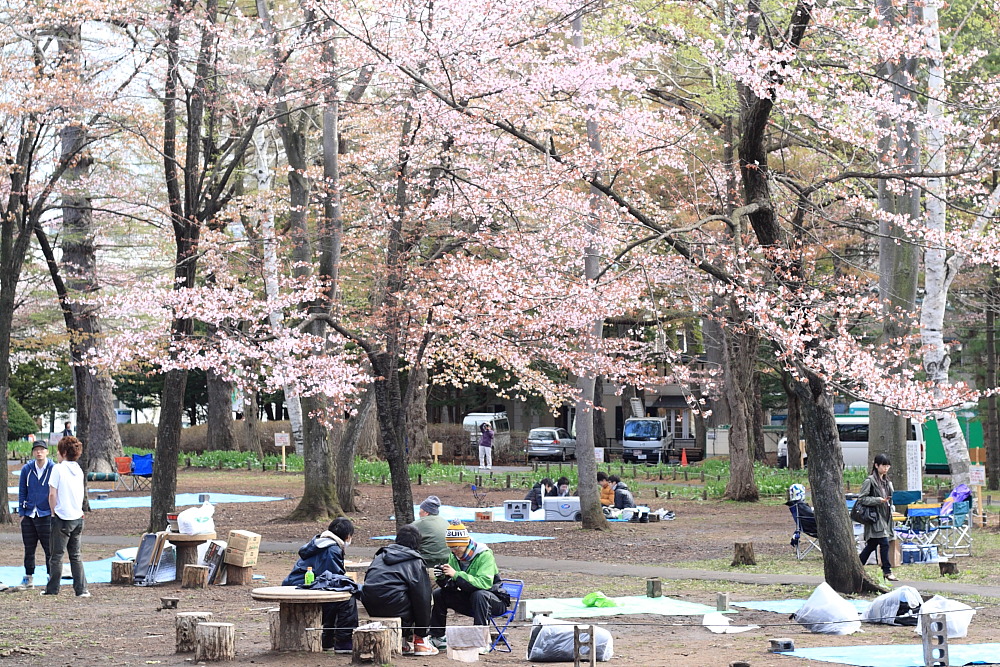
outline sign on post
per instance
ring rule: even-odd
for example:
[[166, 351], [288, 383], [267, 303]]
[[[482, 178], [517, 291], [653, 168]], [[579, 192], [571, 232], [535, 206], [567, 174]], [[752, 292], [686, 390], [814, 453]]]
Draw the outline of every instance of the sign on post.
[[604, 463], [604, 456], [605, 448], [601, 447], [594, 447], [595, 459], [595, 463]]
[[275, 447], [281, 447], [281, 452], [282, 458], [280, 466], [280, 470], [284, 471], [287, 470], [286, 459], [286, 449], [290, 444], [290, 434], [286, 432], [278, 432], [274, 434]]
[[911, 491], [922, 491], [922, 456], [920, 442], [908, 441], [906, 444], [906, 490]]
[[986, 475], [985, 466], [979, 465], [971, 465], [969, 470], [970, 476], [970, 485], [973, 495], [973, 504], [975, 508], [975, 515], [976, 519], [970, 523], [978, 527], [984, 526], [981, 490], [986, 483]]

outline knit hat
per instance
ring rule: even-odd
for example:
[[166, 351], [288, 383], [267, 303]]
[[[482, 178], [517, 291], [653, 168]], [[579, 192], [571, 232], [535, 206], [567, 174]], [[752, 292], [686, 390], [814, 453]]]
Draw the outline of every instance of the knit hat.
[[460, 523], [456, 523], [449, 526], [447, 530], [445, 539], [446, 544], [449, 548], [466, 547], [471, 541], [468, 530], [464, 524]]
[[420, 509], [431, 515], [438, 515], [440, 510], [441, 500], [435, 495], [430, 495], [419, 505]]

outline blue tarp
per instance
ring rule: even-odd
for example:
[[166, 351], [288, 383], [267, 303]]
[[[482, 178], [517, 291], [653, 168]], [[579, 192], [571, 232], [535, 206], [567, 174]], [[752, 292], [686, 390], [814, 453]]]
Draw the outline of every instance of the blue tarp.
[[[921, 644], [905, 645], [877, 645], [804, 648], [789, 652], [779, 653], [785, 656], [862, 667], [924, 667], [923, 648]], [[956, 644], [949, 642], [948, 649], [950, 665], [1000, 664], [1000, 643], [972, 644]]]
[[[489, 544], [509, 542], [521, 542], [556, 539], [552, 537], [518, 535], [503, 533], [480, 533], [470, 532], [471, 539], [482, 544]], [[393, 540], [396, 536], [377, 536], [370, 539], [379, 540]]]
[[[150, 496], [138, 496], [136, 497], [115, 497], [101, 500], [91, 499], [90, 504], [92, 510], [118, 508], [150, 508], [151, 501]], [[262, 502], [280, 501], [286, 498], [219, 493], [210, 493], [211, 504]], [[200, 505], [199, 494], [191, 493], [176, 494], [175, 501], [175, 506], [180, 507], [185, 506]], [[10, 503], [10, 511], [16, 511], [16, 499]]]
[[[96, 561], [89, 561], [84, 563], [85, 573], [88, 583], [111, 583], [111, 562], [119, 559], [114, 557]], [[0, 582], [9, 586], [19, 585], [24, 575], [24, 570], [22, 566], [0, 566]], [[48, 579], [44, 562], [37, 562], [33, 582], [35, 587], [45, 586]], [[63, 585], [72, 585], [72, 579], [61, 579]], [[37, 556], [44, 557], [39, 547]]]
[[[735, 607], [786, 614], [792, 614], [798, 611], [807, 600], [801, 599], [789, 599], [787, 600], [753, 601], [739, 602], [732, 602], [731, 605]], [[854, 605], [860, 615], [871, 605], [870, 601], [862, 600], [847, 600], [848, 603]]]

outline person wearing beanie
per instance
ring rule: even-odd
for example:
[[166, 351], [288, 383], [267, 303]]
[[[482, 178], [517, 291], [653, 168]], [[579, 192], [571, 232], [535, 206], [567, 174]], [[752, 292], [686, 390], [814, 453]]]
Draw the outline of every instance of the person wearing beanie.
[[425, 565], [429, 568], [447, 563], [451, 552], [445, 542], [445, 535], [449, 525], [447, 521], [439, 516], [441, 501], [437, 496], [432, 495], [426, 498], [419, 506], [419, 518], [411, 524], [420, 532], [420, 544], [418, 550]]
[[31, 452], [34, 460], [24, 465], [19, 477], [18, 512], [21, 517], [21, 530], [24, 549], [24, 563], [25, 574], [21, 582], [21, 586], [32, 586], [36, 563], [35, 556], [39, 542], [44, 552], [46, 569], [49, 569], [51, 521], [52, 514], [49, 502], [49, 479], [55, 464], [48, 457], [48, 449], [44, 441], [39, 440], [33, 446]]
[[475, 625], [487, 626], [491, 617], [501, 614], [507, 609], [510, 599], [500, 586], [501, 580], [493, 553], [489, 548], [470, 539], [468, 530], [461, 522], [448, 526], [445, 539], [451, 553], [448, 563], [438, 569], [437, 583], [439, 587], [433, 594], [433, 608], [431, 618], [431, 643], [438, 649], [447, 647], [445, 636], [448, 610], [452, 609], [459, 614], [472, 617]]

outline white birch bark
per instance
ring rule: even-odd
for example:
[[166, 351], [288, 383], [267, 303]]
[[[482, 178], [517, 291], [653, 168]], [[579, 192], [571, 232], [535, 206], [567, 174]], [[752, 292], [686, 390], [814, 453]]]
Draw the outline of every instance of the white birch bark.
[[[263, 266], [265, 293], [267, 300], [275, 300], [279, 292], [279, 272], [277, 254], [278, 242], [272, 209], [268, 205], [261, 216], [261, 233], [263, 249]], [[300, 401], [292, 386], [286, 383], [283, 387], [292, 432], [291, 437], [295, 452], [299, 455], [304, 455], [303, 421]], [[257, 160], [257, 166], [254, 172], [258, 183], [258, 190], [262, 192], [270, 190], [272, 181], [272, 172], [268, 161], [267, 152], [264, 141], [255, 139]], [[275, 333], [283, 327], [284, 317], [279, 307], [269, 311], [268, 318], [270, 327]]]

